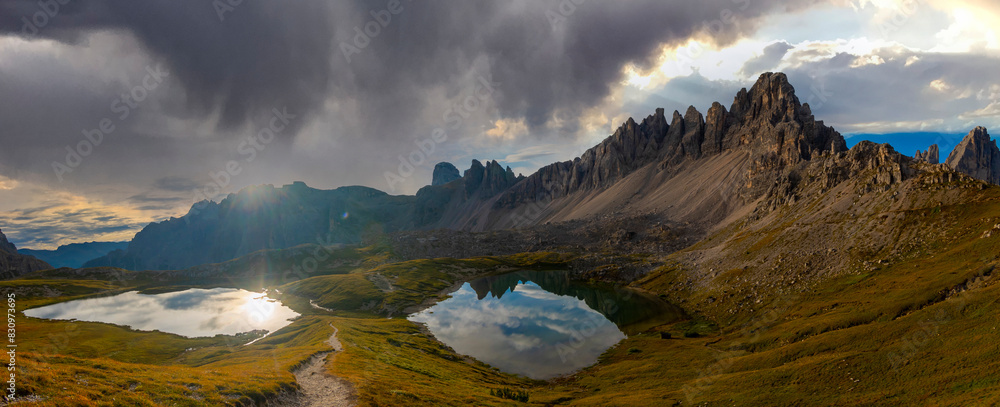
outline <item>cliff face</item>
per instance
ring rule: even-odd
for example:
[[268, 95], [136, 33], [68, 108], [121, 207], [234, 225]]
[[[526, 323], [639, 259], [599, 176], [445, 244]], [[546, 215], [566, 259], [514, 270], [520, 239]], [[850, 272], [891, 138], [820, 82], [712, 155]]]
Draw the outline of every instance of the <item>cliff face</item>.
[[991, 139], [986, 128], [982, 127], [976, 127], [955, 148], [946, 160], [946, 164], [957, 171], [987, 182], [1000, 185], [1000, 150], [997, 146], [996, 141]]
[[19, 254], [14, 244], [8, 241], [5, 235], [0, 230], [0, 278], [5, 279], [14, 278], [21, 275], [35, 271], [50, 269], [52, 268], [49, 264], [34, 257], [26, 255]]

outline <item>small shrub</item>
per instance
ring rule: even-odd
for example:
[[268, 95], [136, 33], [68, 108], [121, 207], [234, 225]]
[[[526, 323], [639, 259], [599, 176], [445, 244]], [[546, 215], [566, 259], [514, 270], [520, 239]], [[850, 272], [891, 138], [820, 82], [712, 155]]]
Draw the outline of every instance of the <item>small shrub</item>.
[[643, 352], [641, 350], [641, 349], [634, 347], [630, 348], [627, 351], [628, 354], [634, 354]]
[[687, 331], [685, 332], [684, 333], [684, 337], [689, 338], [696, 338], [700, 337], [700, 334], [698, 332], [694, 331]]
[[660, 332], [660, 338], [663, 339], [671, 339], [672, 337], [670, 333], [668, 332]]
[[519, 390], [513, 390], [507, 387], [503, 387], [505, 388], [490, 389], [490, 395], [493, 396], [516, 401], [527, 403], [529, 400], [529, 394], [527, 391]]

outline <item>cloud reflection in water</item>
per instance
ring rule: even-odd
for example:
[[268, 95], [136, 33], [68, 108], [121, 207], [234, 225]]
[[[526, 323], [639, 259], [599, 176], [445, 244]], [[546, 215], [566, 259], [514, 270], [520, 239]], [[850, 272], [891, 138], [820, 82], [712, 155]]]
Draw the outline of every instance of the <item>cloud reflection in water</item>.
[[260, 293], [228, 288], [207, 289], [192, 289], [169, 293], [150, 295], [129, 292], [110, 297], [77, 300], [28, 310], [23, 313], [27, 316], [39, 318], [99, 322], [128, 326], [134, 329], [148, 331], [157, 330], [189, 337], [202, 337], [223, 334], [229, 335], [256, 330], [264, 330], [272, 332], [289, 324], [291, 319], [299, 314]]
[[589, 308], [584, 301], [574, 297], [557, 295], [546, 291], [533, 282], [520, 282], [512, 292], [503, 293], [501, 298], [491, 295], [480, 300], [470, 284], [466, 283], [448, 299], [430, 308], [408, 317], [412, 321], [425, 323], [435, 336], [461, 354], [469, 355], [507, 372], [538, 379], [545, 379], [573, 372], [593, 364], [602, 352], [626, 337], [615, 324], [596, 311]]

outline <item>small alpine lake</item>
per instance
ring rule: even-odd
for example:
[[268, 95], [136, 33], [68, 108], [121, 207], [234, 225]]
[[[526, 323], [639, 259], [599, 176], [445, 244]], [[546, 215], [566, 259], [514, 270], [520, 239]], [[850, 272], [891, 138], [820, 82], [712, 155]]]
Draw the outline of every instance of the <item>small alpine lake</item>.
[[44, 306], [23, 311], [26, 316], [46, 319], [100, 322], [126, 326], [136, 330], [166, 332], [188, 337], [208, 337], [218, 335], [232, 335], [261, 330], [273, 332], [291, 323], [291, 319], [300, 315], [287, 307], [261, 293], [229, 288], [195, 289], [155, 294], [143, 294], [133, 291], [107, 297], [82, 299]]
[[433, 335], [459, 353], [473, 357], [509, 373], [518, 374], [535, 379], [547, 379], [571, 373], [594, 364], [602, 353], [626, 337], [654, 326], [679, 320], [685, 317], [680, 309], [659, 299], [630, 289], [593, 285], [571, 280], [567, 271], [519, 271], [500, 275], [481, 278], [464, 284], [447, 299], [408, 317], [411, 321], [425, 324]]

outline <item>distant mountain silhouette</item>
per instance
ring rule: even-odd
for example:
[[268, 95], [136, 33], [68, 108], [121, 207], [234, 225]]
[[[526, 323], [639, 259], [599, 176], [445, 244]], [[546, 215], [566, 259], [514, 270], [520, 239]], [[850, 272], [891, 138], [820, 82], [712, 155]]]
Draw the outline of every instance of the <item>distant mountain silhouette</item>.
[[57, 268], [61, 267], [80, 268], [86, 262], [93, 259], [104, 256], [113, 251], [127, 249], [129, 242], [89, 242], [85, 243], [77, 243], [59, 246], [56, 250], [44, 250], [18, 249], [19, 253], [32, 256], [44, 261]]

